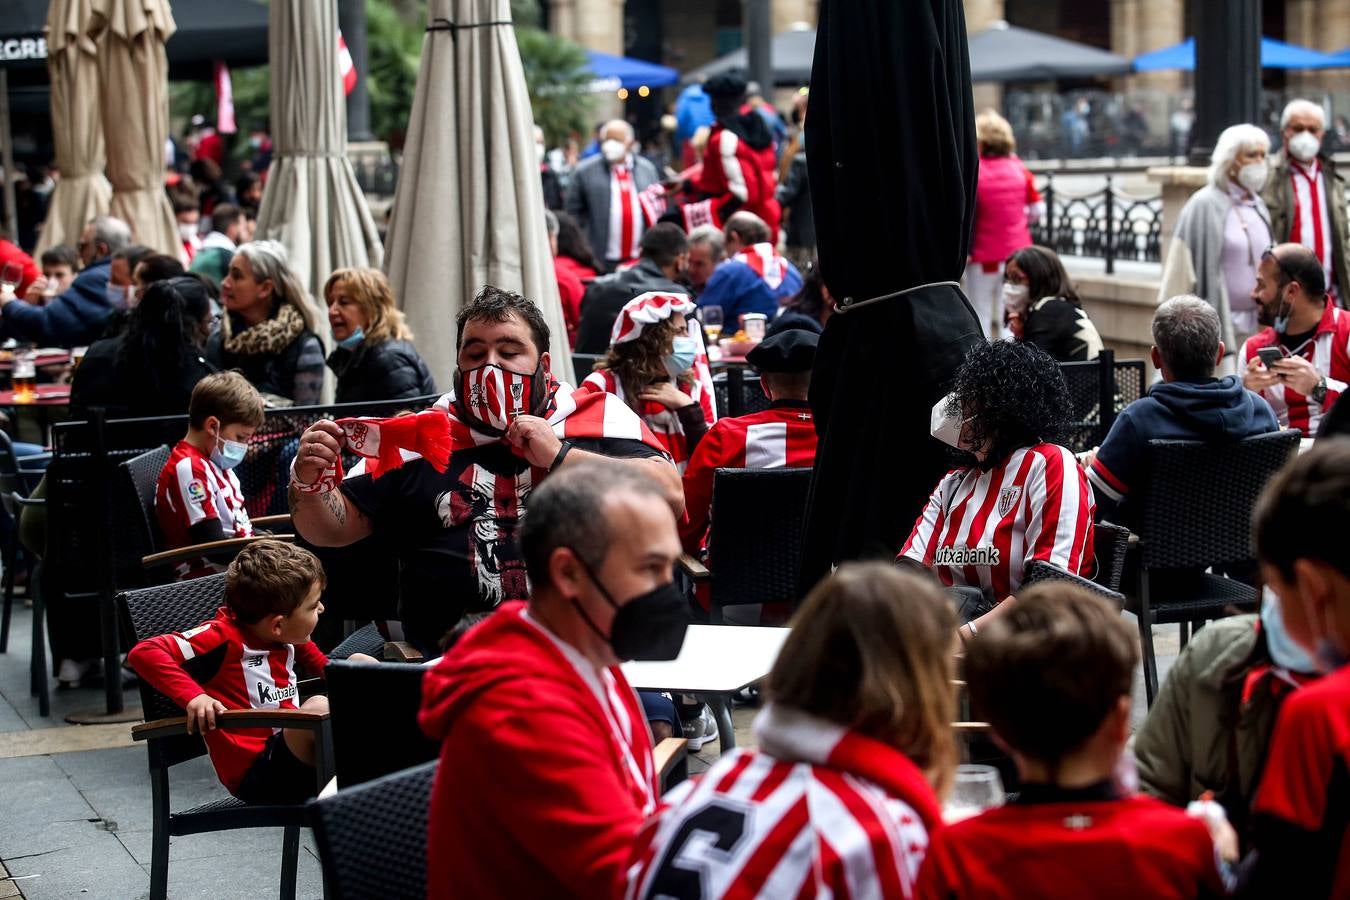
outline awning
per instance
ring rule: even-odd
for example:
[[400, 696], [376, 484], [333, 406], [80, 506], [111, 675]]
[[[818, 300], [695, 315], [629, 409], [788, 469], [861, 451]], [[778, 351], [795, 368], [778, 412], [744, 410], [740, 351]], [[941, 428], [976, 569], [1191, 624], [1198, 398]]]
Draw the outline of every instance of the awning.
[[[178, 29], [166, 45], [170, 78], [209, 79], [215, 59], [234, 67], [266, 64], [267, 60], [268, 6], [261, 0], [173, 0], [172, 11]], [[0, 18], [0, 66], [15, 68], [42, 68], [49, 53], [43, 33], [49, 4], [46, 0], [4, 0], [5, 15]]]
[[972, 81], [1039, 81], [1066, 78], [1121, 75], [1132, 71], [1129, 59], [1098, 48], [1060, 38], [1044, 33], [997, 22], [988, 28], [971, 35], [968, 42]]
[[614, 92], [622, 88], [634, 90], [644, 86], [655, 89], [675, 84], [679, 81], [679, 72], [675, 69], [643, 60], [588, 50], [586, 54], [590, 72], [595, 76], [588, 89], [594, 93]]
[[[778, 86], [793, 86], [806, 84], [810, 81], [817, 31], [808, 27], [800, 27], [776, 34], [771, 41], [770, 50], [774, 84]], [[748, 70], [748, 50], [741, 48], [684, 74], [682, 83], [702, 81], [714, 75], [734, 69]]]
[[[1338, 54], [1326, 54], [1303, 47], [1286, 43], [1264, 36], [1260, 43], [1262, 68], [1277, 69], [1313, 69], [1340, 66], [1350, 66], [1350, 47]], [[1191, 71], [1195, 69], [1195, 38], [1189, 38], [1182, 43], [1138, 56], [1133, 60], [1136, 71], [1178, 70]]]

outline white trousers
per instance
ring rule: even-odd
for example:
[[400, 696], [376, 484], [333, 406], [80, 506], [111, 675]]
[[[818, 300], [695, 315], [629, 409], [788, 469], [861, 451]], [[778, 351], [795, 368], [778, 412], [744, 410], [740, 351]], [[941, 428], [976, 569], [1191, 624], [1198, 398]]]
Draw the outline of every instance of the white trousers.
[[1008, 336], [1003, 322], [1002, 291], [1004, 264], [1000, 263], [994, 272], [984, 272], [984, 263], [969, 263], [965, 270], [963, 281], [963, 288], [981, 322], [982, 331], [987, 339], [993, 336], [1004, 338]]

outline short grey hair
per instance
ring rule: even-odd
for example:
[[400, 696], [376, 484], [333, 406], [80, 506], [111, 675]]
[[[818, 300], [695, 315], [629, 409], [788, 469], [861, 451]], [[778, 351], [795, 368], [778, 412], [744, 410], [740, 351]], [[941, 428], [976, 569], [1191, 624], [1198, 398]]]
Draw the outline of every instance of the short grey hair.
[[96, 218], [90, 223], [93, 228], [93, 244], [104, 244], [108, 249], [108, 255], [110, 256], [130, 244], [132, 240], [132, 234], [130, 226], [124, 221], [116, 217], [104, 215]]
[[563, 547], [571, 548], [594, 573], [602, 566], [614, 538], [603, 508], [612, 495], [623, 493], [654, 497], [665, 503], [665, 496], [654, 480], [620, 464], [596, 460], [569, 465], [552, 475], [530, 495], [528, 507], [521, 524], [520, 539], [521, 554], [532, 586], [536, 589], [549, 584], [548, 565], [554, 550]]
[[1173, 377], [1182, 381], [1213, 377], [1220, 342], [1220, 319], [1214, 307], [1204, 300], [1194, 295], [1180, 295], [1163, 302], [1156, 311], [1151, 327], [1153, 341]]
[[631, 142], [635, 140], [635, 132], [632, 125], [624, 119], [615, 119], [607, 122], [602, 126], [601, 135], [607, 134], [613, 128], [621, 128], [626, 134], [625, 142]]
[[1326, 114], [1322, 106], [1312, 101], [1305, 99], [1294, 99], [1285, 106], [1280, 119], [1280, 126], [1281, 132], [1285, 129], [1294, 115], [1302, 113], [1316, 116], [1324, 130], [1326, 125]]
[[556, 236], [560, 230], [560, 224], [556, 215], [553, 211], [545, 209], [544, 213], [546, 225], [547, 233], [550, 237]]
[[711, 250], [714, 263], [725, 257], [725, 242], [724, 233], [714, 225], [701, 225], [692, 230], [688, 236], [688, 247], [707, 245]]
[[1231, 126], [1220, 134], [1212, 154], [1208, 177], [1210, 185], [1227, 190], [1231, 183], [1228, 174], [1228, 169], [1235, 161], [1240, 153], [1259, 148], [1268, 153], [1270, 149], [1270, 140], [1266, 132], [1257, 126], [1245, 123]]
[[726, 235], [735, 234], [746, 246], [770, 241], [772, 233], [766, 222], [760, 217], [748, 211], [740, 211], [733, 214], [728, 220], [725, 227]]

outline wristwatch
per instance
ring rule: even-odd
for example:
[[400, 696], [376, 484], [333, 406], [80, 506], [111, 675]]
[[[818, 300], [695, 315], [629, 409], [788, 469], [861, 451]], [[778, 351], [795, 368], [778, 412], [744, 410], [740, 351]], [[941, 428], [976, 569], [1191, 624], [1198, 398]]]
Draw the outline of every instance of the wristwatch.
[[1324, 404], [1328, 389], [1325, 375], [1319, 379], [1319, 380], [1309, 395], [1312, 400], [1319, 404]]

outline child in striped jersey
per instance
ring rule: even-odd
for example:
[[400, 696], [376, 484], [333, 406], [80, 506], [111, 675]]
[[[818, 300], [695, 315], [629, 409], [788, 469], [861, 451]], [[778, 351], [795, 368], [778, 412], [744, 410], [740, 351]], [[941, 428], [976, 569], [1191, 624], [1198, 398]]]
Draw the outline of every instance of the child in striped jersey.
[[[309, 640], [324, 606], [319, 599], [326, 582], [322, 567], [310, 551], [283, 542], [263, 538], [243, 549], [226, 570], [225, 603], [211, 620], [190, 630], [144, 639], [133, 648], [127, 659], [139, 676], [186, 711], [188, 733], [201, 732], [219, 779], [232, 794], [248, 803], [281, 804], [301, 802], [316, 793], [314, 733], [302, 729], [218, 728], [217, 715], [231, 709], [285, 709], [327, 712], [327, 697], [315, 696], [300, 704], [295, 667], [310, 675], [321, 675], [328, 658]], [[376, 662], [362, 653], [348, 658]]]
[[862, 896], [911, 897], [930, 831], [942, 823], [938, 796], [950, 783], [956, 752], [949, 724], [953, 714], [951, 632], [955, 624], [948, 600], [930, 579], [877, 563], [847, 563], [816, 588], [803, 605], [765, 685], [768, 702], [754, 722], [758, 750], [739, 749], [724, 756], [699, 779], [675, 787], [638, 835], [628, 869], [627, 898]]

